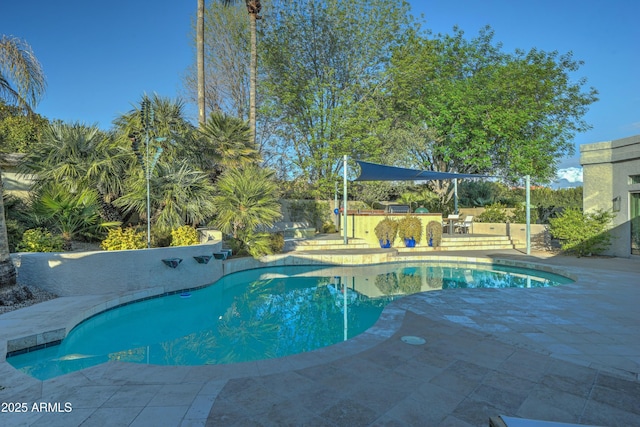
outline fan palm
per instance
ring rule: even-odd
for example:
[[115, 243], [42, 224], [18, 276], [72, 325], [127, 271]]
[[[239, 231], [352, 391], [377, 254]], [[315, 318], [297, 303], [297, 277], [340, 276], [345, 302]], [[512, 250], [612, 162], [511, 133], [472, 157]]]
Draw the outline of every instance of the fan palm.
[[219, 173], [229, 169], [243, 167], [260, 162], [261, 157], [256, 147], [251, 141], [249, 129], [243, 120], [218, 112], [210, 113], [209, 119], [200, 131], [200, 147], [199, 152], [204, 163], [202, 167], [208, 169], [212, 167]]
[[217, 182], [218, 193], [213, 200], [217, 215], [214, 225], [224, 233], [229, 234], [249, 248], [253, 246], [263, 248], [267, 246], [264, 242], [267, 236], [259, 232], [263, 228], [273, 226], [274, 222], [281, 217], [280, 207], [277, 197], [278, 188], [273, 179], [274, 172], [253, 165], [243, 169], [231, 169], [226, 171]]
[[34, 202], [32, 210], [35, 217], [36, 224], [58, 232], [66, 242], [67, 249], [70, 249], [71, 241], [79, 238], [89, 240], [99, 238], [108, 227], [119, 226], [120, 222], [105, 222], [101, 220], [99, 206], [98, 193], [94, 190], [87, 188], [75, 193], [69, 192], [63, 185], [53, 183], [42, 190]]
[[[30, 111], [35, 106], [45, 90], [45, 80], [43, 71], [30, 46], [25, 42], [16, 38], [3, 35], [0, 39], [0, 99], [10, 102], [15, 102]], [[16, 284], [16, 270], [10, 256], [4, 211], [3, 197], [3, 186], [0, 170], [0, 288]]]
[[[150, 221], [160, 231], [165, 232], [186, 224], [194, 225], [202, 222], [213, 215], [214, 209], [213, 201], [214, 189], [205, 173], [193, 168], [188, 160], [184, 160], [177, 162], [159, 162], [151, 175], [150, 189], [151, 215]], [[141, 217], [146, 217], [146, 176], [141, 171], [128, 179], [128, 191], [121, 197], [114, 201], [115, 205], [121, 207], [127, 212], [137, 213]]]

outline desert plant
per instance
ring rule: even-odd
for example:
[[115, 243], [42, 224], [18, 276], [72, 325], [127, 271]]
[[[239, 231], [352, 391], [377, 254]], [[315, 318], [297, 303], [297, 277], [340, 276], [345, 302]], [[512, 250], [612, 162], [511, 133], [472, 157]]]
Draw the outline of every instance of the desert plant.
[[436, 247], [441, 245], [442, 237], [442, 227], [441, 223], [434, 221], [430, 221], [427, 225], [426, 230], [426, 234], [428, 238], [430, 246]]
[[107, 237], [100, 243], [103, 250], [119, 250], [142, 249], [147, 247], [145, 232], [137, 232], [132, 226], [124, 229], [120, 228], [116, 228], [109, 230]]
[[21, 252], [58, 252], [63, 251], [64, 239], [58, 235], [54, 235], [49, 231], [43, 228], [25, 230], [21, 242], [16, 247], [16, 251]]
[[422, 229], [422, 222], [418, 217], [414, 216], [408, 215], [399, 220], [398, 225], [398, 234], [400, 238], [405, 239], [414, 239], [416, 243], [420, 243], [421, 239]]
[[195, 245], [200, 243], [200, 241], [197, 230], [191, 226], [185, 225], [172, 230], [171, 231], [171, 246], [186, 246]]
[[560, 240], [563, 251], [581, 256], [596, 254], [600, 253], [607, 249], [610, 244], [611, 237], [607, 230], [608, 225], [614, 216], [611, 212], [601, 211], [600, 210], [592, 213], [583, 213], [579, 209], [569, 208], [564, 211], [561, 216], [550, 220], [550, 231], [553, 236]]
[[375, 228], [374, 232], [378, 240], [383, 244], [387, 242], [392, 246], [398, 232], [398, 222], [387, 217], [386, 217], [378, 223]]

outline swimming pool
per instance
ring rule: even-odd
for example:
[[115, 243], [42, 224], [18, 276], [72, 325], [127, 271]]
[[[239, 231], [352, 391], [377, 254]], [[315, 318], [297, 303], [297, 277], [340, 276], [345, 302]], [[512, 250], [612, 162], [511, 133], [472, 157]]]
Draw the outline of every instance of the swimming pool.
[[305, 266], [272, 267], [231, 274], [202, 289], [155, 298], [118, 307], [94, 316], [77, 325], [59, 345], [7, 357], [7, 362], [31, 376], [43, 380], [109, 361], [119, 361], [163, 365], [194, 365], [231, 363], [281, 357], [325, 347], [356, 336], [372, 326], [388, 303], [407, 294], [433, 290], [463, 288], [548, 287], [570, 282], [570, 279], [544, 272], [495, 266], [442, 264], [414, 262], [349, 267]]

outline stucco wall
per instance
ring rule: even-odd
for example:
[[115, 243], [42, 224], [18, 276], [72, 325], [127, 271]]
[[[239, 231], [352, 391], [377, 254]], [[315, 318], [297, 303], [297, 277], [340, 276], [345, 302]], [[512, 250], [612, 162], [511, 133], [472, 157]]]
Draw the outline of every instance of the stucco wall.
[[[66, 253], [22, 253], [12, 254], [12, 258], [16, 264], [19, 284], [36, 286], [61, 296], [106, 294], [113, 293], [122, 294], [152, 288], [158, 289], [159, 293], [201, 286], [214, 282], [223, 276], [222, 262], [213, 258], [206, 264], [200, 264], [192, 257], [203, 255], [210, 255], [221, 250], [221, 241], [192, 246], [159, 248], [124, 251], [105, 251]], [[175, 268], [171, 268], [164, 264], [162, 259], [181, 258], [182, 262]]]
[[[347, 226], [348, 237], [355, 238], [364, 239], [371, 247], [375, 247], [379, 246], [379, 242], [374, 232], [375, 228], [380, 221], [387, 217], [394, 220], [399, 220], [407, 216], [406, 214], [392, 215], [370, 215], [357, 214], [353, 215], [348, 215]], [[442, 216], [438, 213], [428, 214], [410, 214], [419, 218], [422, 222], [422, 231], [421, 242], [418, 246], [427, 246], [426, 229], [427, 224], [431, 221], [442, 222]], [[395, 238], [394, 246], [404, 246], [404, 242], [399, 238]]]
[[611, 248], [604, 254], [627, 258], [631, 255], [630, 224], [630, 194], [640, 192], [640, 184], [632, 184], [628, 178], [633, 175], [640, 175], [640, 135], [616, 140], [583, 145], [580, 148], [581, 156], [580, 161], [583, 167], [583, 186], [584, 191], [583, 208], [585, 212], [592, 212], [597, 210], [612, 211], [614, 199], [619, 198], [619, 210], [614, 212], [615, 216], [612, 222], [610, 233], [613, 238]]

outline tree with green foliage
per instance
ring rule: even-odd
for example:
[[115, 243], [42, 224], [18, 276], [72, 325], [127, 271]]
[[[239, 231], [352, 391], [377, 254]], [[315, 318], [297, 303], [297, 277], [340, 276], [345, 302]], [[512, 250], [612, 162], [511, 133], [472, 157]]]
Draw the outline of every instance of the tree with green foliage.
[[487, 26], [473, 39], [466, 39], [462, 30], [455, 28], [453, 33], [426, 37], [415, 33], [395, 49], [389, 70], [389, 89], [394, 108], [402, 127], [413, 130], [413, 137], [394, 147], [398, 155], [406, 159], [402, 165], [443, 172], [488, 173], [516, 183], [523, 175], [531, 175], [534, 181], [545, 182], [554, 178], [559, 158], [573, 153], [573, 136], [590, 128], [583, 118], [589, 105], [597, 100], [595, 88], [585, 89], [585, 80], [572, 81], [571, 74], [577, 72], [582, 62], [574, 60], [571, 53], [546, 52], [536, 49], [503, 53], [500, 44], [495, 42], [493, 31]]
[[238, 249], [256, 257], [270, 252], [270, 237], [264, 230], [272, 225], [281, 217], [280, 206], [278, 202], [278, 188], [273, 178], [275, 173], [270, 170], [258, 168], [257, 166], [250, 166], [242, 169], [229, 169], [220, 178], [217, 183], [217, 193], [213, 200], [216, 212], [214, 225], [225, 234], [231, 236], [238, 244]]
[[379, 0], [330, 1], [320, 2], [309, 0], [278, 0], [273, 2], [261, 36], [262, 101], [262, 112], [277, 124], [278, 138], [286, 144], [281, 154], [286, 155], [304, 181], [317, 186], [315, 196], [330, 196], [341, 165], [338, 161], [345, 153], [355, 157], [365, 155], [371, 159], [380, 158], [384, 150], [384, 137], [388, 124], [381, 115], [382, 106], [377, 103], [384, 83], [381, 71], [386, 67], [393, 47], [400, 43], [408, 23], [408, 3]]
[[[29, 45], [18, 38], [2, 35], [0, 39], [0, 100], [16, 104], [30, 111], [37, 104], [45, 89], [46, 83], [42, 68]], [[14, 285], [16, 281], [16, 270], [10, 256], [4, 210], [3, 197], [3, 186], [0, 169], [0, 288]]]
[[0, 152], [9, 153], [27, 153], [40, 139], [43, 129], [49, 123], [46, 119], [35, 113], [26, 113], [20, 108], [6, 104], [0, 100]]

